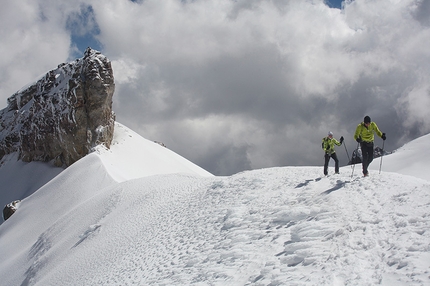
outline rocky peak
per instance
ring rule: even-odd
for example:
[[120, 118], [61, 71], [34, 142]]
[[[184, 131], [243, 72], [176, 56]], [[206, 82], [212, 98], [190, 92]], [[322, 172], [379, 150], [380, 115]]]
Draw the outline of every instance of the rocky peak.
[[98, 51], [88, 48], [85, 52], [83, 57], [72, 62], [60, 64], [56, 69], [50, 71], [36, 82], [22, 89], [14, 94], [7, 100], [8, 106], [0, 112], [0, 158], [9, 153], [18, 152], [20, 159], [27, 162], [32, 161], [53, 161], [56, 166], [68, 166], [88, 154], [95, 145], [103, 144], [109, 149], [112, 140], [115, 120], [115, 116], [112, 110], [112, 99], [115, 87], [112, 67], [110, 61]]

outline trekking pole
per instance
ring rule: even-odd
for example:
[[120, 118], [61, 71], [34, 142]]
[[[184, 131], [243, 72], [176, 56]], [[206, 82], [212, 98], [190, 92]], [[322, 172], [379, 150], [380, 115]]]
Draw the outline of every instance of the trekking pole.
[[[355, 165], [351, 160], [351, 163], [353, 163], [352, 171], [351, 178], [353, 177], [354, 169], [355, 169]], [[357, 146], [356, 150], [358, 150], [359, 144], [361, 143], [358, 143]], [[356, 151], [356, 156], [358, 156], [358, 154]]]
[[[349, 155], [348, 151], [347, 150], [345, 142], [344, 144], [344, 145], [348, 159], [348, 161], [351, 161]], [[344, 142], [346, 141], [342, 141]]]
[[382, 158], [384, 153], [384, 148], [385, 140], [383, 140], [382, 152], [381, 157], [380, 163], [379, 174], [381, 173], [382, 162]]

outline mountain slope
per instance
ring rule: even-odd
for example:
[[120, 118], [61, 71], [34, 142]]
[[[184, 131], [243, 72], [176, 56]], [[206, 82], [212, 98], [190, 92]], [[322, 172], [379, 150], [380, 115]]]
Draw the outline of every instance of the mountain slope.
[[[79, 163], [77, 168], [84, 168], [85, 164], [93, 159], [99, 161], [100, 168], [105, 169], [106, 175], [119, 182], [122, 181], [157, 174], [180, 173], [191, 173], [203, 176], [213, 176], [210, 173], [170, 150], [158, 144], [143, 138], [133, 131], [121, 124], [116, 122], [113, 140], [109, 151], [101, 146], [96, 147], [94, 153], [90, 154], [88, 158]], [[4, 206], [12, 201], [24, 199], [55, 177], [65, 169], [51, 166], [53, 165], [40, 162], [32, 162], [26, 163], [18, 160], [18, 154], [14, 153], [3, 157], [0, 164], [0, 185], [5, 186], [0, 193], [0, 205]], [[70, 171], [67, 171], [67, 177]]]
[[[370, 178], [362, 178], [357, 171], [351, 179], [351, 166], [341, 167], [341, 174], [321, 178], [322, 167], [294, 167], [272, 168], [244, 172], [228, 177], [215, 177], [200, 169], [195, 170], [178, 158], [172, 159], [167, 149], [151, 142], [142, 143], [128, 142], [126, 146], [150, 146], [149, 153], [139, 158], [165, 156], [163, 160], [147, 161], [154, 165], [152, 172], [145, 164], [141, 169], [121, 169], [124, 157], [141, 152], [120, 147], [126, 141], [142, 141], [127, 131], [117, 138], [110, 151], [100, 149], [77, 162], [22, 202], [17, 212], [0, 227], [0, 256], [8, 258], [0, 261], [0, 276], [6, 285], [267, 285], [424, 285], [429, 282], [430, 261], [429, 234], [430, 220], [430, 181], [396, 173], [372, 171]], [[179, 161], [176, 174], [161, 166], [170, 159], [169, 165]], [[391, 165], [408, 163], [392, 160]], [[413, 153], [422, 153], [426, 150], [414, 149]], [[121, 158], [115, 158], [115, 154], [121, 152]]]

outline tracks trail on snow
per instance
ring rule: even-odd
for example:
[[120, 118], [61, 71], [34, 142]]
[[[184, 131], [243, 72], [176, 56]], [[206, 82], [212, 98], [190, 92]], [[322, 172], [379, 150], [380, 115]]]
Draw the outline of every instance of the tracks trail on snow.
[[[114, 205], [107, 205], [103, 215], [92, 222], [73, 249], [76, 258], [89, 252], [79, 252], [81, 248], [98, 252], [96, 258], [86, 257], [90, 280], [82, 281], [89, 284], [130, 285], [382, 285], [404, 284], [423, 285], [428, 282], [430, 263], [429, 229], [430, 183], [423, 181], [411, 180], [389, 173], [366, 178], [337, 175], [321, 177], [321, 168], [284, 167], [264, 169], [240, 173], [229, 177], [204, 178], [188, 175], [153, 176], [119, 184], [116, 188], [122, 191], [116, 196]], [[106, 196], [116, 193], [114, 187]], [[101, 246], [112, 245], [112, 251]], [[73, 264], [68, 268], [73, 274]], [[70, 276], [78, 284], [78, 278]]]

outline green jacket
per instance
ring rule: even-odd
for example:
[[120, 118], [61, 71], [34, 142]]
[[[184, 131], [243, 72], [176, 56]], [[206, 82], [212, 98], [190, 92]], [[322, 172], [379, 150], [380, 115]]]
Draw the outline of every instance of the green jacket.
[[380, 137], [382, 137], [382, 133], [379, 129], [375, 122], [371, 122], [369, 126], [367, 128], [364, 124], [364, 121], [357, 126], [354, 136], [355, 141], [356, 139], [360, 137], [364, 142], [373, 142], [374, 140], [374, 131]]
[[342, 144], [334, 138], [324, 137], [322, 140], [322, 145], [323, 149], [326, 153], [330, 155], [334, 153], [335, 153], [334, 145], [340, 146]]

